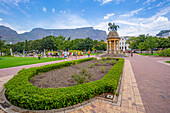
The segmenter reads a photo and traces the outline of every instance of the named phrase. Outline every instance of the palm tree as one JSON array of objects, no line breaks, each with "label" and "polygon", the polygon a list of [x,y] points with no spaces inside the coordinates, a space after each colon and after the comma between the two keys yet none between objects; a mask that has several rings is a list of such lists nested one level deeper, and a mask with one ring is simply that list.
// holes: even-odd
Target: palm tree
[{"label": "palm tree", "polygon": [[108,25],[109,26],[108,30],[111,31],[117,31],[117,30],[119,27],[119,25],[115,25],[115,23],[113,23],[113,24],[109,22]]}]

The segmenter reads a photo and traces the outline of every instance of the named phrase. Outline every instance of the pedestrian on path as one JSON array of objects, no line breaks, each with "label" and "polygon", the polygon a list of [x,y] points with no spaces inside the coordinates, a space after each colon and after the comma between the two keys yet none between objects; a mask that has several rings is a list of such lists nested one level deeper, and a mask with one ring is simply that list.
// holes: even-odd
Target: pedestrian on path
[{"label": "pedestrian on path", "polygon": [[90,57],[90,51],[88,51],[88,57]]},{"label": "pedestrian on path", "polygon": [[75,53],[76,58],[77,60],[77,50]]},{"label": "pedestrian on path", "polygon": [[131,52],[131,57],[133,57],[133,52]]},{"label": "pedestrian on path", "polygon": [[40,53],[38,53],[38,57],[39,61],[41,58],[40,57]]}]

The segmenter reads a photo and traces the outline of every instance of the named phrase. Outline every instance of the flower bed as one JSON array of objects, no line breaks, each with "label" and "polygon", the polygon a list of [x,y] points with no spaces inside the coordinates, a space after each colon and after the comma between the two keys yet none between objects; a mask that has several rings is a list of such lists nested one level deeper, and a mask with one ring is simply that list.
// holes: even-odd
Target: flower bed
[{"label": "flower bed", "polygon": [[35,86],[34,86],[28,81],[35,75],[52,70],[52,69],[56,69],[71,65],[74,65],[75,63],[79,63],[91,60],[92,58],[85,58],[87,59],[82,59],[73,61],[69,61],[53,64],[37,67],[26,69],[20,70],[16,76],[15,76],[5,84],[6,92],[5,94],[9,101],[14,105],[18,106],[22,108],[33,110],[47,110],[61,108],[73,105],[79,103],[80,103],[102,93],[107,92],[114,93],[117,88],[119,78],[123,70],[123,67],[124,59],[115,59],[119,61],[109,70],[109,72],[100,80],[94,81],[89,83],[85,83],[74,86],[54,89],[55,88],[39,88]]}]

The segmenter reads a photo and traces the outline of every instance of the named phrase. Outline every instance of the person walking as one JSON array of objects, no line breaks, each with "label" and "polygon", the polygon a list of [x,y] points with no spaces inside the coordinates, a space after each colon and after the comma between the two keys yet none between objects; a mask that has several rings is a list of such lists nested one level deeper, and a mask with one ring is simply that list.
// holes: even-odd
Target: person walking
[{"label": "person walking", "polygon": [[131,57],[133,57],[133,52],[131,52]]},{"label": "person walking", "polygon": [[76,58],[77,60],[77,50],[75,53]]},{"label": "person walking", "polygon": [[65,60],[67,57],[67,53],[68,52],[64,51],[64,56]]},{"label": "person walking", "polygon": [[38,57],[39,61],[41,58],[40,57],[40,53],[38,53]]},{"label": "person walking", "polygon": [[90,51],[88,51],[88,57],[90,57]]}]

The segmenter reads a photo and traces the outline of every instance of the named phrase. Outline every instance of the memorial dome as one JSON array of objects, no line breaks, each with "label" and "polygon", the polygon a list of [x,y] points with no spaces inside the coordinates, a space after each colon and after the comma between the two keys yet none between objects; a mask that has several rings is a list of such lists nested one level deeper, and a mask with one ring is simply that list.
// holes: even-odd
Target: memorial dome
[{"label": "memorial dome", "polygon": [[108,35],[107,39],[119,39],[119,36],[117,32],[115,31],[110,31]]}]

